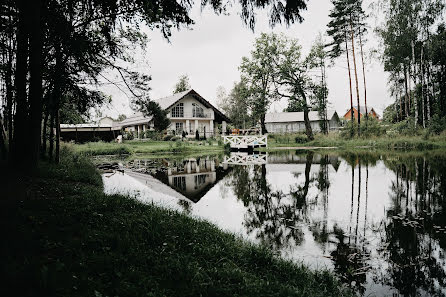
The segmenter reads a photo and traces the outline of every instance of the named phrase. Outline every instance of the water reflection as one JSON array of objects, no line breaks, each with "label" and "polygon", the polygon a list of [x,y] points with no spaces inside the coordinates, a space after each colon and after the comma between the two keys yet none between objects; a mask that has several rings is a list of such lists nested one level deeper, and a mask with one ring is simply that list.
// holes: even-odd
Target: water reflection
[{"label": "water reflection", "polygon": [[[211,188],[229,172],[231,168],[226,164],[220,162],[218,157],[213,157],[205,156],[205,157],[169,159],[133,160],[125,164],[126,168],[134,172],[148,174],[154,177],[194,202],[198,202]],[[184,200],[179,203],[186,210],[190,209],[190,203]]]},{"label": "water reflection", "polygon": [[376,153],[356,154],[319,154],[311,152],[305,153],[287,151],[264,155],[238,155],[167,160],[132,161],[127,164],[127,169],[144,174],[149,174],[191,200],[177,200],[177,204],[188,213],[203,217],[230,231],[240,233],[247,238],[265,245],[290,259],[301,260],[315,267],[325,266],[334,270],[345,283],[363,295],[446,296],[446,199],[446,154],[424,155],[410,155],[404,154],[382,155]]}]

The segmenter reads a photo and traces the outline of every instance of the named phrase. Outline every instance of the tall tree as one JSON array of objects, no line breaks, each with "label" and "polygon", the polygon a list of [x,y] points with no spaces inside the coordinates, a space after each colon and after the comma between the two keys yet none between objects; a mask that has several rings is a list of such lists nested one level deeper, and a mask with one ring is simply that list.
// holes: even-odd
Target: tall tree
[{"label": "tall tree", "polygon": [[192,88],[190,84],[188,75],[186,75],[186,74],[179,77],[179,80],[174,87],[174,91],[173,92],[174,94],[186,91]]},{"label": "tall tree", "polygon": [[[329,17],[330,17],[330,21],[327,26],[327,34],[331,37],[332,41],[327,45],[330,47],[329,54],[330,58],[334,60],[340,57],[344,52],[346,55],[350,96],[350,102],[351,118],[352,124],[354,120],[353,97],[350,64],[349,50],[348,46],[349,34],[349,25],[348,4],[345,0],[332,0],[333,7],[330,12]],[[351,135],[354,136],[354,130],[353,132],[354,125],[352,125]]]},{"label": "tall tree", "polygon": [[309,118],[309,94],[313,89],[314,84],[309,75],[308,71],[312,68],[313,58],[311,54],[307,57],[303,57],[301,47],[297,40],[275,35],[276,42],[275,53],[273,56],[273,62],[275,66],[274,79],[275,90],[278,95],[293,100],[299,99],[303,107],[306,135],[310,141],[314,138]]},{"label": "tall tree", "polygon": [[251,52],[250,57],[243,57],[240,69],[242,74],[242,78],[248,85],[250,92],[250,105],[255,119],[260,121],[262,134],[267,133],[265,122],[265,116],[272,102],[276,101],[280,98],[274,88],[274,73],[275,65],[273,60],[275,55],[277,54],[277,48],[278,36],[274,34],[270,34],[262,33],[260,37],[255,40],[254,48]]}]

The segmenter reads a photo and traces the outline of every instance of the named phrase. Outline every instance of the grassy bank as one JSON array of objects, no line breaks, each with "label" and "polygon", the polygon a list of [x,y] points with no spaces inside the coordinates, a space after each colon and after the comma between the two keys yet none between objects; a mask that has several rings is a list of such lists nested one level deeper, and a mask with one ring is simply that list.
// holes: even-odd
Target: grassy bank
[{"label": "grassy bank", "polygon": [[305,267],[282,260],[263,248],[245,242],[233,235],[221,231],[213,225],[176,212],[140,203],[130,198],[117,195],[105,195],[102,190],[102,179],[90,161],[76,154],[68,153],[66,147],[63,151],[61,166],[41,163],[33,178],[18,177],[4,172],[0,182],[4,193],[1,200],[2,251],[2,280],[9,285],[0,287],[4,296],[44,296],[349,296],[328,271],[311,272]]},{"label": "grassy bank", "polygon": [[317,134],[314,140],[310,141],[306,141],[304,136],[300,134],[269,135],[268,142],[268,150],[272,150],[283,147],[335,147],[341,149],[368,149],[372,148],[376,149],[397,150],[399,149],[412,150],[446,149],[446,135],[424,136],[415,135],[415,136],[388,135],[378,136],[372,136],[365,138],[343,138],[337,133],[330,133],[329,135]]},{"label": "grassy bank", "polygon": [[77,154],[89,156],[96,155],[114,155],[137,154],[160,154],[204,152],[221,152],[224,150],[223,146],[216,141],[142,141],[132,140],[121,144],[110,142],[112,143],[102,142],[93,142],[82,144],[71,145],[73,149]]}]

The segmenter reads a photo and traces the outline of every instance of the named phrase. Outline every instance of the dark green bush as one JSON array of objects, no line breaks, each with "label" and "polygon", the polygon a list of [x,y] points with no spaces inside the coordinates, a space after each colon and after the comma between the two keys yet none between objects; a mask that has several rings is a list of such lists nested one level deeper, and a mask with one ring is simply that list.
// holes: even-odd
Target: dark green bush
[{"label": "dark green bush", "polygon": [[429,127],[429,131],[435,134],[439,134],[446,129],[446,119],[442,117],[441,117],[437,114],[436,114],[432,117],[431,122]]},{"label": "dark green bush", "polygon": [[169,135],[165,135],[163,138],[163,141],[169,141],[175,136],[173,135],[167,134]]},{"label": "dark green bush", "polygon": [[301,144],[304,143],[308,142],[308,139],[306,135],[300,134],[298,135],[296,135],[295,138],[295,143]]}]

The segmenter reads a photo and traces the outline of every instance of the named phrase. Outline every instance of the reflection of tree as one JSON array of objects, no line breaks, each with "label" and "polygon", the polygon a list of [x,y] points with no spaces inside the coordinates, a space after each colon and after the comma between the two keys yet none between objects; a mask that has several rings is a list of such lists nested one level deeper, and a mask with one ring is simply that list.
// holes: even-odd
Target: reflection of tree
[{"label": "reflection of tree", "polygon": [[[352,159],[349,160],[351,165],[352,178],[351,181],[351,198],[350,219],[349,230],[347,236],[340,226],[334,225],[332,233],[336,239],[335,241],[335,248],[331,253],[336,272],[340,275],[342,280],[356,291],[362,293],[365,291],[366,274],[370,269],[370,267],[367,263],[370,254],[364,238],[360,241],[359,226],[359,213],[361,202],[361,176],[362,172],[361,161],[361,157],[351,155]],[[358,164],[358,188],[356,214],[355,233],[352,233],[354,205],[355,164]],[[368,184],[368,168],[367,166],[366,185]],[[351,241],[352,237],[354,237],[354,241]],[[366,198],[368,195],[366,192]],[[365,236],[365,230],[363,236]]]},{"label": "reflection of tree", "polygon": [[440,296],[445,294],[441,292],[446,286],[446,260],[440,251],[445,249],[445,234],[437,231],[441,228],[446,226],[445,206],[446,184],[446,158],[437,156],[428,160],[424,157],[401,157],[385,160],[387,167],[394,171],[396,178],[392,183],[390,190],[390,196],[392,200],[392,206],[387,212],[388,218],[385,222],[386,237],[382,241],[381,255],[386,258],[389,263],[383,282],[398,289],[401,294],[409,296],[424,294]]},{"label": "reflection of tree", "polygon": [[356,246],[349,244],[342,229],[335,225],[333,228],[333,234],[337,240],[336,247],[331,253],[336,273],[340,276],[343,282],[344,282],[354,289],[354,291],[364,293],[365,290],[366,272],[370,269],[366,262],[368,259],[368,254]]},{"label": "reflection of tree", "polygon": [[255,233],[256,237],[263,243],[271,246],[276,249],[300,244],[303,238],[303,233],[298,224],[304,220],[304,209],[311,181],[310,173],[313,157],[313,153],[309,153],[306,158],[305,173],[305,180],[303,185],[297,185],[290,190],[290,194],[286,194],[281,191],[273,191],[266,177],[266,165],[254,166],[238,166],[232,172],[233,176],[232,181],[235,195],[241,200],[248,209],[245,218],[245,225],[249,233]]}]

